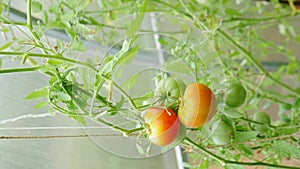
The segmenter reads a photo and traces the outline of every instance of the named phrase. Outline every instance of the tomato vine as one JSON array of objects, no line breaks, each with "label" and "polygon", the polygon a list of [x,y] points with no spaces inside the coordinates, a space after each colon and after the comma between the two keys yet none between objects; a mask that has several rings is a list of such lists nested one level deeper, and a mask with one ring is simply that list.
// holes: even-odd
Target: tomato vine
[{"label": "tomato vine", "polygon": [[[0,61],[10,58],[21,63],[20,68],[0,68],[0,74],[27,72],[39,72],[49,77],[49,86],[33,91],[25,99],[45,98],[46,102],[40,103],[37,107],[49,106],[49,112],[57,111],[85,125],[88,118],[121,133],[125,136],[136,135],[137,151],[144,155],[149,155],[153,147],[149,137],[152,133],[143,117],[143,112],[152,108],[160,110],[171,108],[176,122],[179,106],[184,104],[183,91],[178,84],[165,77],[172,76],[188,85],[197,82],[209,87],[216,98],[217,111],[211,120],[207,120],[194,128],[185,128],[190,133],[181,142],[182,147],[191,147],[189,155],[199,161],[199,156],[192,156],[200,151],[205,159],[205,164],[196,165],[207,169],[211,164],[233,169],[235,165],[244,166],[261,166],[279,168],[300,168],[296,166],[285,166],[280,164],[284,158],[300,159],[299,137],[300,109],[299,71],[300,70],[298,54],[289,41],[299,45],[300,33],[296,28],[299,23],[299,7],[290,0],[288,5],[282,5],[280,1],[264,2],[239,0],[233,1],[222,0],[214,3],[206,1],[190,0],[192,1],[152,0],[128,1],[123,3],[113,0],[104,1],[98,0],[97,4],[101,11],[90,11],[91,1],[75,1],[59,0],[55,4],[52,0],[49,7],[35,0],[27,0],[26,22],[14,20],[9,16],[11,5],[8,1],[0,5],[0,28],[7,42],[0,46]],[[121,71],[121,66],[131,63],[139,52],[143,52],[143,47],[139,44],[143,36],[158,34],[158,41],[165,52],[165,63],[158,68],[147,68],[134,74],[125,82],[117,78],[127,73]],[[106,53],[93,59],[76,58],[72,54],[86,51],[86,41],[93,41],[105,49]],[[139,96],[132,95],[137,79],[149,70],[154,70],[152,75],[146,83],[155,86]],[[153,31],[141,27],[149,12],[154,12],[160,29]],[[274,71],[269,71],[264,63],[275,54],[285,59]],[[49,31],[63,32],[68,38],[69,42],[59,40],[49,43],[48,36]],[[278,42],[263,36],[264,31],[271,29],[276,25],[274,33],[284,40]],[[108,120],[117,115],[132,124],[129,128]],[[139,143],[142,137],[148,140],[149,146],[144,150]],[[226,84],[236,81],[235,90],[229,91]],[[289,84],[284,78],[289,76],[295,84]],[[163,29],[169,24],[177,28],[169,30]],[[166,113],[160,122],[167,122],[168,110]],[[264,155],[264,160],[255,158],[256,154]],[[22,34],[20,39],[14,34],[15,30]],[[270,109],[271,105],[279,110]],[[216,126],[220,121],[223,126]],[[243,159],[252,160],[244,163]],[[113,48],[118,52],[110,52]],[[160,131],[159,127],[152,131]],[[165,138],[159,135],[160,140]],[[131,15],[126,19],[125,15]]]}]

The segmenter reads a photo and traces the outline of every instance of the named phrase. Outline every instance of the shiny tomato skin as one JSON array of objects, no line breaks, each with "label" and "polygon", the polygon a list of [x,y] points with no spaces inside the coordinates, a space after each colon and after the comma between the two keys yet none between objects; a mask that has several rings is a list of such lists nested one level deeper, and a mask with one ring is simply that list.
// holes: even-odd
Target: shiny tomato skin
[{"label": "shiny tomato skin", "polygon": [[183,98],[179,107],[178,114],[180,120],[182,124],[188,127],[195,128],[199,127],[203,125],[215,114],[216,106],[216,100],[214,95],[210,88],[203,84],[199,83],[193,83],[188,86],[185,91],[184,94]]},{"label": "shiny tomato skin", "polygon": [[145,123],[149,125],[149,130],[148,135],[151,142],[156,145],[161,146],[166,146],[172,143],[176,138],[178,134],[180,126],[180,123],[177,115],[170,109],[166,110],[167,109],[157,108],[149,108],[145,113],[144,117]]}]

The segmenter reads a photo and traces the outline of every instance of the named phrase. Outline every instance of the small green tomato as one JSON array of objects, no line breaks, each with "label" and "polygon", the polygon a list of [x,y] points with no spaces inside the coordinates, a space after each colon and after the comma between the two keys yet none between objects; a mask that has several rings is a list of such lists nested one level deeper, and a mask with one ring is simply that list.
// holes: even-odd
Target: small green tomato
[{"label": "small green tomato", "polygon": [[227,90],[225,104],[231,107],[237,107],[243,104],[245,100],[246,96],[246,91],[244,87],[239,83],[237,82],[233,82],[235,83],[230,84]]},{"label": "small green tomato", "polygon": [[217,145],[223,145],[228,144],[232,141],[231,140],[233,134],[233,130],[232,126],[223,121],[218,121],[214,123],[212,128],[213,130],[213,142]]},{"label": "small green tomato", "polygon": [[264,123],[262,124],[254,124],[252,125],[254,129],[255,130],[260,132],[264,132],[270,129],[269,128],[268,126],[271,124],[271,120],[268,114],[264,112],[257,112],[259,113],[255,113],[253,117],[253,121],[259,122],[260,123]]},{"label": "small green tomato", "polygon": [[159,100],[159,102],[172,109],[175,110],[176,108],[179,104],[179,100],[183,94],[184,90],[185,90],[186,86],[182,80],[172,77],[168,77],[159,81],[155,93],[156,100]]}]

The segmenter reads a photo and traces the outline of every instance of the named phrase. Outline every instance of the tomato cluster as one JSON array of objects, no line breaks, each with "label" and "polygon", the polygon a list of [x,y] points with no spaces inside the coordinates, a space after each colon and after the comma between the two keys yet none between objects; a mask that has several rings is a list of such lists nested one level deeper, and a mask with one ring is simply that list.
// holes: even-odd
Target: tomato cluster
[{"label": "tomato cluster", "polygon": [[214,115],[216,107],[216,100],[214,95],[210,88],[203,84],[197,83],[193,83],[185,88],[185,84],[180,80],[176,79],[172,77],[167,77],[169,78],[162,79],[158,84],[155,94],[156,100],[160,100],[157,106],[147,109],[144,116],[145,122],[148,126],[148,137],[152,143],[160,146],[175,145],[177,144],[185,137],[186,131],[185,127],[195,128],[199,127],[203,125]]}]

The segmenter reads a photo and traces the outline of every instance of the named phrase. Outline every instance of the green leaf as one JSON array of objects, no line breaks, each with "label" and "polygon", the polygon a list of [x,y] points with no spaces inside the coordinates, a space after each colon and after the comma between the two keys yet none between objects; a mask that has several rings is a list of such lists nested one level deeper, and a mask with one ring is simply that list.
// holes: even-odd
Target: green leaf
[{"label": "green leaf", "polygon": [[117,102],[115,106],[111,106],[111,109],[109,110],[108,111],[109,114],[107,115],[111,116],[116,115],[119,111],[123,105],[125,100],[123,96],[121,96],[121,98],[119,102]]},{"label": "green leaf", "polygon": [[0,59],[0,69],[2,69],[2,66],[3,62],[1,58]]},{"label": "green leaf", "polygon": [[282,127],[276,128],[276,133],[280,135],[284,135],[291,134],[295,133],[299,131],[299,128],[298,127],[294,127],[286,126],[287,127]]},{"label": "green leaf", "polygon": [[43,11],[42,20],[44,23],[48,23],[49,19],[48,14],[46,11]]},{"label": "green leaf", "polygon": [[299,98],[295,101],[294,105],[296,109],[299,109],[300,107],[300,98]]},{"label": "green leaf", "polygon": [[181,59],[178,59],[174,60],[165,62],[163,66],[162,65],[162,69],[163,69],[168,72],[179,73],[189,74],[193,71],[192,70],[188,65],[188,64]]},{"label": "green leaf", "polygon": [[92,0],[83,0],[79,1],[80,3],[76,6],[75,10],[78,12],[83,10],[86,9]]},{"label": "green leaf", "polygon": [[63,92],[57,92],[56,94],[59,100],[61,100],[63,102],[67,102],[71,101],[72,98],[70,98],[72,97],[67,94]]},{"label": "green leaf", "polygon": [[38,89],[32,92],[25,97],[26,100],[28,100],[40,98],[46,97],[48,94],[48,90],[49,88],[47,87],[43,87],[45,88]]},{"label": "green leaf", "polygon": [[0,46],[0,51],[4,50],[11,46],[12,42],[10,41],[4,44],[5,45]]},{"label": "green leaf", "polygon": [[69,22],[70,21],[76,20],[76,16],[74,12],[72,11],[68,11],[70,12],[65,13],[61,16],[60,17],[61,21],[65,22]]},{"label": "green leaf", "polygon": [[250,141],[252,139],[256,138],[259,133],[260,132],[254,131],[247,131],[245,132],[236,132],[234,136],[234,142],[241,142]]},{"label": "green leaf", "polygon": [[71,43],[71,47],[73,50],[80,51],[85,51],[86,49],[86,48],[83,44],[81,40],[77,39],[73,39]]},{"label": "green leaf", "polygon": [[245,144],[241,145],[238,146],[241,151],[247,156],[253,157],[252,156],[254,155],[253,150],[249,145]]},{"label": "green leaf", "polygon": [[49,65],[57,67],[55,66],[58,66],[64,64],[64,62],[57,60],[51,59],[50,58],[47,62],[48,67]]},{"label": "green leaf", "polygon": [[38,103],[33,107],[36,109],[42,108],[50,104],[47,102],[40,102]]},{"label": "green leaf", "polygon": [[53,21],[48,23],[47,26],[49,29],[65,29],[66,27],[66,26],[63,22],[59,20],[60,21]]},{"label": "green leaf", "polygon": [[128,64],[132,62],[136,56],[137,53],[139,48],[140,47],[136,46],[134,47],[125,54],[124,55],[121,59],[120,58],[119,64]]},{"label": "green leaf", "polygon": [[122,46],[122,49],[115,54],[115,56],[111,56],[111,57],[105,59],[106,64],[103,67],[100,72],[101,73],[107,75],[109,77],[110,77],[115,68],[120,62],[129,50],[134,41],[136,40],[137,36],[135,36],[129,39],[125,39]]},{"label": "green leaf", "polygon": [[278,114],[280,114],[287,110],[291,110],[292,106],[293,105],[286,103],[282,103],[284,104],[280,104],[279,109],[279,110]]},{"label": "green leaf", "polygon": [[244,116],[244,115],[235,109],[233,108],[228,108],[224,110],[223,113],[227,116],[231,118],[239,118]]},{"label": "green leaf", "polygon": [[32,10],[34,13],[38,13],[38,12],[42,11],[43,8],[41,3],[36,1],[32,1],[31,4]]},{"label": "green leaf", "polygon": [[293,144],[292,144],[289,142],[282,140],[277,140],[279,141],[274,141],[272,145],[273,145],[273,150],[277,155],[278,153],[279,158],[285,158],[283,157],[289,158],[293,157],[299,159],[300,157],[300,148],[297,146]]},{"label": "green leaf", "polygon": [[207,169],[209,167],[209,163],[208,158],[203,158],[201,161],[199,168],[202,169]]},{"label": "green leaf", "polygon": [[137,13],[135,17],[131,22],[131,23],[129,27],[126,31],[126,36],[128,37],[132,36],[137,32],[140,27],[142,23],[144,18],[144,14],[146,10],[147,6],[148,0],[144,0],[144,2],[141,7],[138,14]]}]

